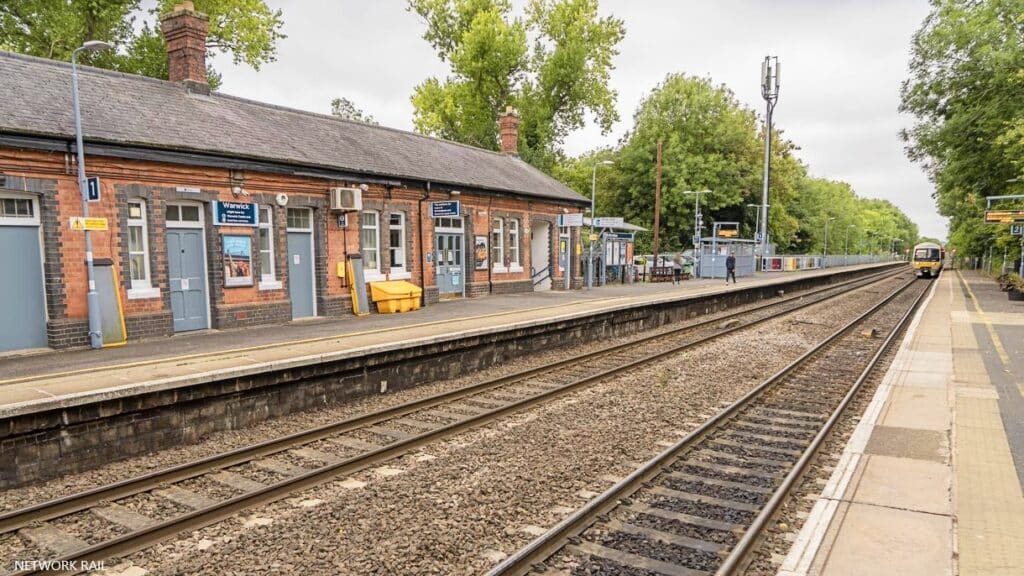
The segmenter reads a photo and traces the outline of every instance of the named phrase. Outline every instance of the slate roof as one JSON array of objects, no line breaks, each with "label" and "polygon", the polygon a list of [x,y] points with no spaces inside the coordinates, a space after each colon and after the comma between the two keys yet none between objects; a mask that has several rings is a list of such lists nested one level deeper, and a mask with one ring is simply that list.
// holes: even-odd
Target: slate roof
[{"label": "slate roof", "polygon": [[[590,201],[519,158],[417,134],[266,104],[218,93],[192,95],[176,83],[80,66],[79,72],[84,141],[170,150],[207,153],[401,179],[410,179],[580,203]],[[74,139],[70,64],[0,51],[0,133]]]}]

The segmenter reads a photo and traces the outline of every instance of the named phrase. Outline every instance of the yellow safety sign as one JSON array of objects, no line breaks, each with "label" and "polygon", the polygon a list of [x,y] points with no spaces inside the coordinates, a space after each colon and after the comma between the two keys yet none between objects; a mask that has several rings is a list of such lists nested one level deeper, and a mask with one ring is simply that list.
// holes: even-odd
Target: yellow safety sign
[{"label": "yellow safety sign", "polygon": [[596,241],[599,239],[599,235],[597,234],[590,234],[589,237],[590,241]]},{"label": "yellow safety sign", "polygon": [[71,230],[79,231],[83,231],[87,230],[92,231],[108,231],[108,220],[105,218],[97,218],[71,217],[69,224]]}]

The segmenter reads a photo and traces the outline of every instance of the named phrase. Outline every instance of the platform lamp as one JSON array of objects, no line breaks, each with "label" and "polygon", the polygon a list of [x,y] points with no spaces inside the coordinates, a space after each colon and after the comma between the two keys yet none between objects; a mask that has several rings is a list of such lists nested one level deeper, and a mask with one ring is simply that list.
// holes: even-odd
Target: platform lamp
[{"label": "platform lamp", "polygon": [[851,228],[856,228],[855,224],[849,224],[845,230],[844,247],[844,266],[848,265],[849,247],[849,233]]},{"label": "platform lamp", "polygon": [[[700,199],[701,195],[711,193],[711,189],[703,189],[705,190],[693,191],[691,190],[683,191],[683,195],[695,195],[694,235],[694,261],[698,266],[697,270],[699,274],[700,255],[699,251],[700,237],[702,230],[702,215],[700,211]],[[657,254],[654,254],[655,264],[657,261]]]},{"label": "platform lamp", "polygon": [[[603,165],[607,166],[614,165],[614,161],[608,160],[605,160],[594,163],[592,171],[592,191],[590,217],[591,221],[590,230],[590,235],[594,236],[596,213],[596,173],[599,165]],[[594,241],[592,238],[589,242],[589,253],[587,273],[587,290],[591,289],[593,281],[593,261]]]},{"label": "platform lamp", "polygon": [[[72,52],[71,62],[72,68],[72,89],[79,185],[82,203],[83,217],[89,218],[88,195],[88,188],[86,178],[78,82],[77,63],[77,54],[82,51],[96,51],[112,49],[112,45],[104,41],[90,40]],[[99,349],[103,347],[102,330],[102,325],[95,280],[92,245],[90,231],[86,227],[84,234],[88,287],[87,298],[89,336],[90,346],[94,349]]]},{"label": "platform lamp", "polygon": [[823,257],[822,265],[823,264],[822,268],[827,267],[827,260],[828,254],[827,250],[828,246],[828,227],[830,222],[836,219],[835,217],[829,217],[825,219],[824,234]]}]

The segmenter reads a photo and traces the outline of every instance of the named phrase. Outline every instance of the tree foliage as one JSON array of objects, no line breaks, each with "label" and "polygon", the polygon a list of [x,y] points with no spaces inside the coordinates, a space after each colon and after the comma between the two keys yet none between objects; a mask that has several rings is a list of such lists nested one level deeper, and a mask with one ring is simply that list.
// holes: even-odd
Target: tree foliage
[{"label": "tree foliage", "polygon": [[[714,84],[710,79],[671,73],[643,99],[633,117],[634,125],[616,148],[601,149],[561,161],[552,174],[582,194],[590,196],[594,168],[597,164],[597,214],[621,216],[650,229],[653,224],[656,151],[658,139],[662,140],[662,171],[661,236],[663,249],[674,250],[690,246],[693,232],[695,196],[686,191],[712,190],[701,198],[705,235],[709,234],[712,221],[740,223],[741,237],[752,238],[756,229],[757,211],[747,205],[761,203],[764,131],[756,113],[740,104],[728,87]],[[917,226],[890,202],[858,197],[849,184],[809,176],[807,168],[796,156],[799,147],[773,130],[772,167],[770,182],[770,238],[780,251],[790,253],[822,253],[826,248],[825,224],[828,220],[828,253],[859,252],[886,252],[893,245],[905,248],[916,242]]]},{"label": "tree foliage", "polygon": [[366,123],[374,125],[380,125],[372,115],[366,113],[355,105],[352,101],[344,97],[341,97],[331,100],[331,114],[344,119]]},{"label": "tree foliage", "polygon": [[530,0],[523,16],[513,16],[510,0],[409,0],[409,9],[419,15],[426,24],[425,38],[452,70],[447,79],[429,78],[415,88],[412,100],[415,109],[414,122],[417,131],[497,151],[499,140],[497,118],[507,105],[515,106],[520,116],[519,153],[526,161],[545,169],[552,169],[565,136],[584,125],[588,112],[606,132],[618,118],[614,106],[617,94],[608,85],[617,46],[625,34],[621,20],[598,15],[598,0]]},{"label": "tree foliage", "polygon": [[935,184],[934,196],[940,213],[950,218],[950,244],[964,255],[980,255],[993,245],[1014,246],[1006,226],[985,225],[981,222],[987,196],[1024,193],[1024,92],[1024,0],[932,0],[932,9],[913,39],[909,79],[903,84],[901,109],[916,116],[916,125],[903,133],[910,157],[921,164]]},{"label": "tree foliage", "polygon": [[[159,15],[172,11],[177,0],[160,0],[157,7],[147,12],[141,8],[141,0],[77,0],[70,2],[47,0],[5,0],[0,6],[0,48],[30,55],[65,61],[70,60],[72,51],[88,40],[100,40],[113,44],[116,50],[80,54],[82,62],[95,66],[158,78],[167,78],[168,71],[165,44],[159,31]],[[209,16],[208,49],[231,55],[235,63],[244,63],[256,69],[275,59],[277,42],[283,38],[281,11],[269,9],[264,0],[195,0],[196,10]],[[220,84],[220,76],[208,65],[208,78],[214,88]],[[139,18],[143,20],[140,27],[135,25]]]}]

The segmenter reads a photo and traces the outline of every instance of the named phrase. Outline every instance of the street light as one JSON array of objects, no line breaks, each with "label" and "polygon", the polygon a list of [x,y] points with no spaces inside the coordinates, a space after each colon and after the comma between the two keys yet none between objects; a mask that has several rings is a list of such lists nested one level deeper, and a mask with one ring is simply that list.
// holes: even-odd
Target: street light
[{"label": "street light", "polygon": [[827,267],[827,257],[828,255],[827,251],[828,237],[828,226],[829,222],[835,220],[835,217],[830,217],[825,220],[825,233],[823,251],[823,267]]},{"label": "street light", "polygon": [[592,192],[590,218],[591,218],[590,233],[591,238],[589,242],[589,259],[587,275],[587,290],[591,289],[593,282],[593,261],[594,241],[592,238],[594,234],[596,214],[596,173],[598,165],[612,165],[615,163],[610,160],[605,160],[594,163],[592,173]]},{"label": "street light", "polygon": [[[77,62],[77,54],[81,51],[95,51],[113,49],[112,45],[106,42],[93,40],[86,42],[72,52],[71,62],[72,66],[72,89],[78,171],[78,178],[84,218],[89,218],[88,193],[85,168],[85,164],[78,83]],[[101,318],[95,281],[92,245],[90,231],[86,227],[84,234],[88,287],[87,297],[88,323],[90,346],[95,350],[103,347]]]},{"label": "street light", "polygon": [[[711,193],[710,189],[695,191],[683,191],[683,195],[695,195],[694,233],[693,239],[694,249],[694,262],[699,266],[695,269],[695,273],[699,274],[699,269],[700,257],[699,250],[700,238],[702,230],[702,216],[699,203],[701,195]],[[657,260],[657,255],[655,255],[655,263]]]},{"label": "street light", "polygon": [[856,226],[852,224],[849,224],[846,229],[845,233],[844,246],[844,265],[848,265],[849,247],[848,241],[849,239],[849,232],[851,228],[856,228]]},{"label": "street light", "polygon": [[762,64],[761,73],[761,85],[762,95],[766,103],[766,120],[764,156],[762,202],[761,203],[762,210],[760,232],[761,255],[766,257],[768,241],[768,207],[769,203],[768,194],[770,175],[770,158],[773,112],[779,96],[780,76],[781,67],[777,57],[766,56]]}]

